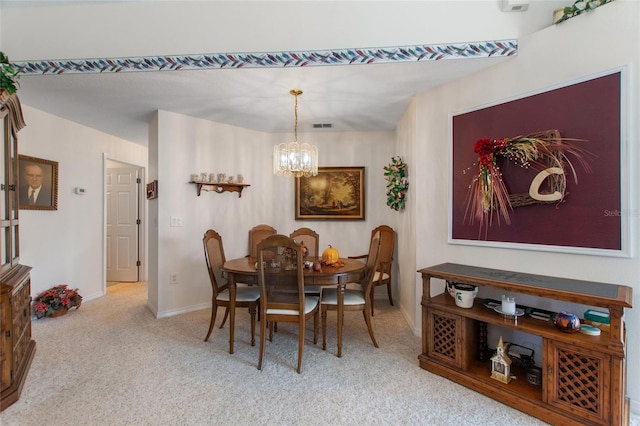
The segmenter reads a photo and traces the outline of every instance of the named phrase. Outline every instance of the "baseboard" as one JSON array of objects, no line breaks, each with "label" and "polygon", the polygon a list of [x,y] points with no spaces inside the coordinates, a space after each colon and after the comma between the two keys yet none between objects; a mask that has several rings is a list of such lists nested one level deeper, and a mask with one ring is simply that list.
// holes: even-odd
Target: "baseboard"
[{"label": "baseboard", "polygon": [[640,416],[640,401],[635,401],[637,400],[630,399],[630,411],[632,414]]},{"label": "baseboard", "polygon": [[403,307],[404,306],[399,306],[399,309],[403,317],[409,326],[412,330],[414,335],[420,337],[421,335],[421,328],[419,328],[415,322],[415,318],[412,318],[409,314]]},{"label": "baseboard", "polygon": [[158,318],[157,314],[157,310],[155,306],[150,303],[148,299],[146,304],[148,308],[152,313],[155,318]]},{"label": "baseboard", "polygon": [[156,312],[155,315],[156,318],[164,318],[182,314],[211,308],[211,301],[206,303],[200,304],[182,308],[176,309],[160,312]]}]

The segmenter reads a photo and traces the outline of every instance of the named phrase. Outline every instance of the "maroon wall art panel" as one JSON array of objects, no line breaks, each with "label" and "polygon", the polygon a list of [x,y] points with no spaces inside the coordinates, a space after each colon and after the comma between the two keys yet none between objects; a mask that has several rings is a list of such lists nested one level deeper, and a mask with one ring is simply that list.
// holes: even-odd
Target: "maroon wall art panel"
[{"label": "maroon wall art panel", "polygon": [[[453,147],[451,237],[455,240],[473,240],[615,250],[622,250],[621,231],[621,71],[608,75],[516,100],[454,116],[452,122]],[[570,142],[589,152],[588,164],[591,170],[585,170],[577,159],[569,157],[575,168],[577,185],[571,175],[567,175],[567,185],[564,199],[561,203],[531,205],[518,207],[509,212],[511,224],[494,222],[485,229],[481,229],[478,220],[471,221],[466,211],[469,186],[477,170],[474,143],[481,138],[499,139],[545,131],[557,128],[563,138],[573,138],[583,140]],[[509,194],[528,193],[530,183],[539,170],[524,168],[502,157],[498,163]]]}]

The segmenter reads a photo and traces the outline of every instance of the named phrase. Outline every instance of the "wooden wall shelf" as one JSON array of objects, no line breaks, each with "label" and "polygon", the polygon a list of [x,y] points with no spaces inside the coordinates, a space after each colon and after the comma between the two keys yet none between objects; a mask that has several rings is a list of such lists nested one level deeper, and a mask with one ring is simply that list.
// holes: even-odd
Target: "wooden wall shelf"
[{"label": "wooden wall shelf", "polygon": [[[626,338],[623,309],[631,307],[632,288],[625,286],[506,271],[448,263],[418,270],[423,280],[422,309],[422,352],[418,358],[422,368],[445,377],[552,424],[579,425],[587,424],[610,425],[627,425],[629,421],[629,401],[626,395]],[[603,330],[600,336],[590,336],[578,333],[564,333],[554,327],[552,323],[523,316],[512,322],[485,307],[477,299],[472,308],[459,308],[447,293],[431,296],[431,278],[492,288],[509,292],[603,308],[609,312],[611,324],[608,331]],[[485,346],[479,340],[480,331],[488,326],[505,327],[542,338],[542,386],[537,387],[526,382],[522,371],[516,374],[517,380],[504,384],[490,378],[490,363],[480,354]]]},{"label": "wooden wall shelf", "polygon": [[202,182],[193,181],[189,182],[197,185],[197,195],[200,196],[202,190],[209,191],[213,191],[217,193],[230,192],[237,192],[240,199],[242,191],[245,187],[251,186],[249,184],[239,183],[224,183]]}]

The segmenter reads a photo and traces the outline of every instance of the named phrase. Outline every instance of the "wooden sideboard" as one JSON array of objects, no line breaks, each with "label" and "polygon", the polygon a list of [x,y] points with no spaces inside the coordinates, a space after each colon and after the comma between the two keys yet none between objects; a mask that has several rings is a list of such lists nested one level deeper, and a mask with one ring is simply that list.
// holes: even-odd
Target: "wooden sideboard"
[{"label": "wooden sideboard", "polygon": [[[624,286],[507,271],[449,263],[419,269],[423,279],[422,312],[422,352],[419,356],[420,367],[456,382],[552,424],[572,424],[623,425],[629,423],[629,401],[626,395],[626,334],[622,311],[632,306],[632,288]],[[431,297],[431,278],[498,289],[510,294],[521,294],[607,309],[610,315],[610,326],[597,337],[579,333],[566,333],[557,329],[552,322],[523,316],[514,321],[486,307],[476,299],[473,308],[459,308],[447,292]],[[492,379],[490,361],[480,354],[479,333],[495,325],[540,337],[542,344],[542,382],[540,386],[526,382],[524,371],[514,370],[517,379],[507,384]]]}]

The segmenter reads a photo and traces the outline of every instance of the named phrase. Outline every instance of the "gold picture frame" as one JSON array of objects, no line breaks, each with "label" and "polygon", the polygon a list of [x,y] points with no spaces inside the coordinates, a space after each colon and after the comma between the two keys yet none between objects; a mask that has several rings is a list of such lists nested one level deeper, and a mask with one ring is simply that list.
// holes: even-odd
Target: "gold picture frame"
[{"label": "gold picture frame", "polygon": [[[19,155],[18,160],[18,192],[19,208],[26,210],[57,210],[58,194],[58,162],[24,155]],[[32,191],[33,187],[36,191]]]},{"label": "gold picture frame", "polygon": [[295,178],[295,220],[365,220],[365,167],[319,167],[317,176]]},{"label": "gold picture frame", "polygon": [[158,182],[159,181],[155,180],[151,182],[146,184],[146,197],[148,200],[155,199],[157,198]]}]

